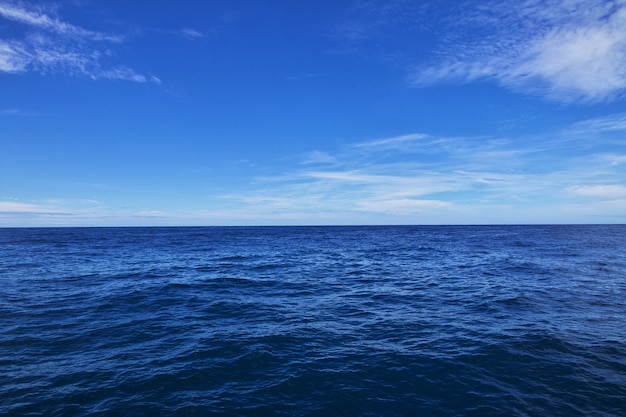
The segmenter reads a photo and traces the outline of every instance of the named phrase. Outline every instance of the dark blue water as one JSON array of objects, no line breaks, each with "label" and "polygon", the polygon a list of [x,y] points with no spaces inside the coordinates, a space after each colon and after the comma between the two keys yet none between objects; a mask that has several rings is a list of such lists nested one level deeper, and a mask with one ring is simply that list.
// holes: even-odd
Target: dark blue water
[{"label": "dark blue water", "polygon": [[626,416],[626,226],[593,226],[148,228],[0,229],[0,416],[515,416]]}]

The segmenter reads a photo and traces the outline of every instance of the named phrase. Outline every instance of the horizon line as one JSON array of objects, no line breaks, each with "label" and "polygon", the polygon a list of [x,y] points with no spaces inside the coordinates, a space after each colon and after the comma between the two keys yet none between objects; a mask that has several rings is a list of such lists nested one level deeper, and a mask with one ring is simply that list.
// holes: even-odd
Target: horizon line
[{"label": "horizon line", "polygon": [[281,225],[279,224],[269,225],[193,225],[94,225],[90,226],[86,225],[57,225],[35,226],[0,226],[0,229],[95,229],[128,229],[151,228],[155,229],[190,228],[317,228],[333,228],[331,227],[344,228],[373,227],[503,227],[507,226],[511,227],[556,226],[626,226],[626,223],[460,223],[456,224],[308,224],[293,224]]}]

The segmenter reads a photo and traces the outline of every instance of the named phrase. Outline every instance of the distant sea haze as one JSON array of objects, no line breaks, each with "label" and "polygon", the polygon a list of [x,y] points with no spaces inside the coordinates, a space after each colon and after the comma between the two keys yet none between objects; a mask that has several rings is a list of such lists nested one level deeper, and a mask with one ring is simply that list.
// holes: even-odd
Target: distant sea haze
[{"label": "distant sea haze", "polygon": [[617,416],[626,416],[626,225],[595,225],[591,226],[391,226],[369,227],[245,227],[0,229],[0,416]]}]

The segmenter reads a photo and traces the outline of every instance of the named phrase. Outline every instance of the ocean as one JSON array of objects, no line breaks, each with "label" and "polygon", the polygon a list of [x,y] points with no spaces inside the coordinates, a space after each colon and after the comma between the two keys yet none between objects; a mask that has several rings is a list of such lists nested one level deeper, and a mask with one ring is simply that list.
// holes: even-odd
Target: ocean
[{"label": "ocean", "polygon": [[0,228],[0,416],[593,416],[626,416],[626,225],[554,226],[209,227],[151,228]]}]

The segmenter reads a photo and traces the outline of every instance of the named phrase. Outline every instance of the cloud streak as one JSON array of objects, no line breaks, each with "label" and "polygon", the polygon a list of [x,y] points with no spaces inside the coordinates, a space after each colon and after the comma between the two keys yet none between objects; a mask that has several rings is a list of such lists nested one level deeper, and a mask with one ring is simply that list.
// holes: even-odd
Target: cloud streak
[{"label": "cloud streak", "polygon": [[529,223],[599,223],[626,220],[626,145],[624,141],[626,114],[590,119],[549,133],[523,137],[446,137],[417,133],[365,140],[332,150],[315,150],[302,155],[289,166],[283,164],[276,176],[249,178],[249,183],[233,185],[228,193],[206,195],[199,205],[173,209],[167,203],[150,205],[127,202],[123,206],[139,206],[135,208],[116,208],[109,203],[64,200],[40,202],[0,201],[0,223],[9,224],[16,218],[31,219],[29,224],[281,224],[374,224]]},{"label": "cloud streak", "polygon": [[591,197],[603,199],[607,199],[626,198],[626,186],[622,185],[612,185],[603,184],[599,185],[582,185],[569,187],[567,191],[587,197]]},{"label": "cloud streak", "polygon": [[607,216],[623,216],[626,211],[626,179],[623,135],[626,131],[622,123],[626,114],[584,121],[551,133],[530,137],[440,137],[418,133],[368,140],[346,146],[334,152],[315,151],[304,157],[304,165],[275,177],[258,178],[253,189],[221,196],[235,206],[244,203],[261,218],[283,218],[288,215],[299,218],[336,219],[351,223],[366,223],[370,219],[385,219],[389,222],[462,223],[484,222],[486,218],[496,222],[535,221],[576,222],[576,216],[586,216],[591,221],[606,220]]},{"label": "cloud streak", "polygon": [[72,75],[85,76],[95,79],[116,79],[142,83],[149,82],[161,83],[157,77],[140,73],[127,66],[108,64],[113,55],[111,47],[125,41],[124,37],[118,34],[110,34],[89,30],[62,20],[54,15],[54,10],[50,4],[43,6],[39,4],[23,2],[17,3],[0,0],[0,19],[12,24],[19,35],[11,38],[4,36],[0,37],[0,72],[19,74],[25,72],[52,73],[64,73]]},{"label": "cloud streak", "polygon": [[48,210],[34,204],[17,202],[13,201],[0,201],[0,213],[40,213],[47,212]]},{"label": "cloud streak", "polygon": [[96,40],[104,40],[117,42],[122,41],[122,37],[105,34],[87,30],[52,17],[48,16],[43,9],[33,6],[29,9],[10,3],[0,3],[0,16],[13,21],[23,23],[33,27],[44,29],[60,34],[70,36],[74,36]]}]

